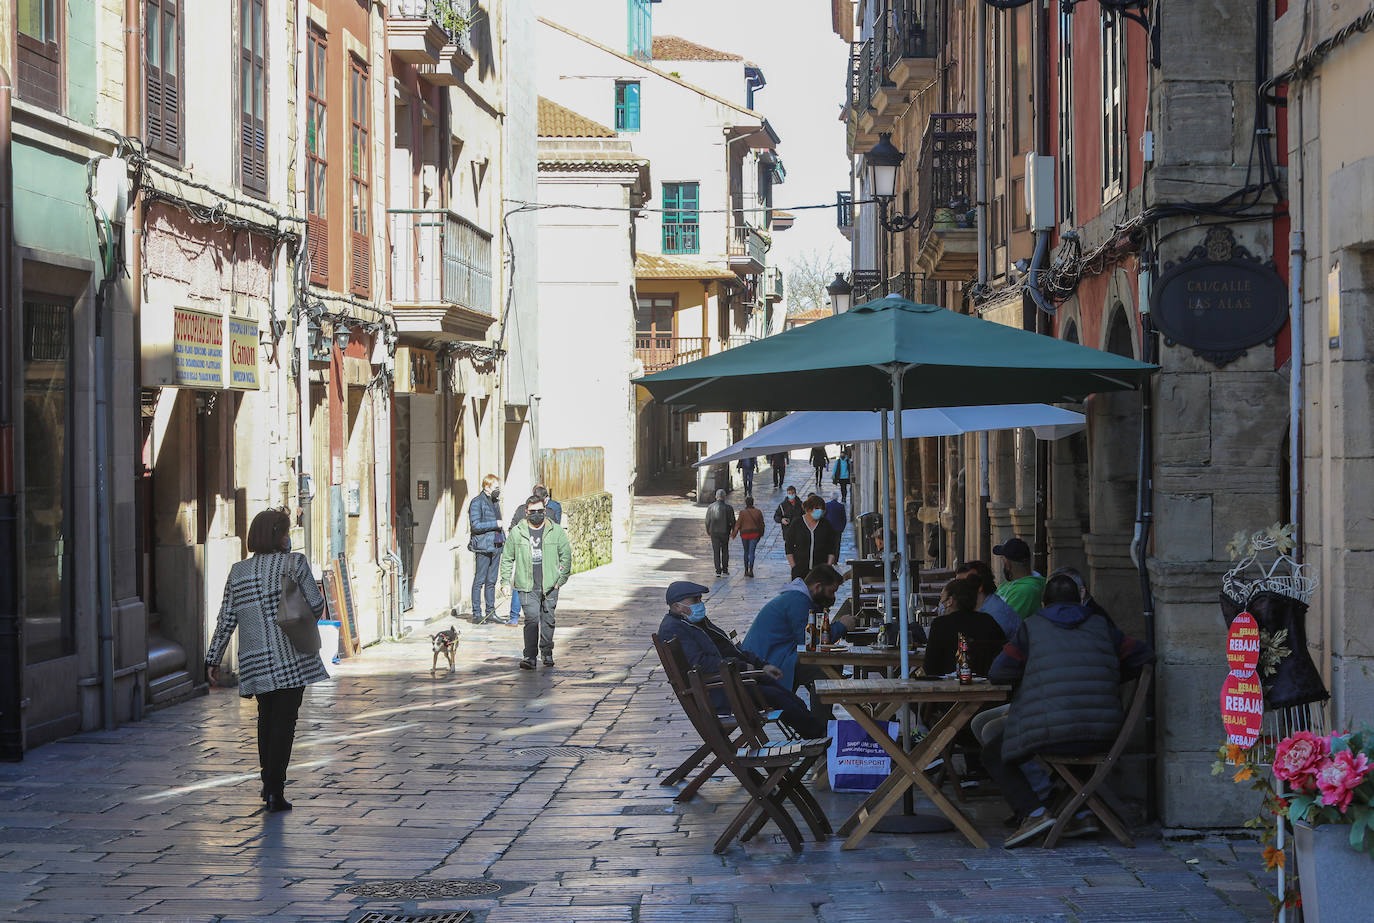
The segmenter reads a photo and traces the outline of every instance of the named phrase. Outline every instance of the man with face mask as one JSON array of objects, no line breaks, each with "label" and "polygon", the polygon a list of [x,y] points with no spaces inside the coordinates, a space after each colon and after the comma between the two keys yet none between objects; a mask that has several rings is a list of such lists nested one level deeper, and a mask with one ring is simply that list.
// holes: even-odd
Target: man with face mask
[{"label": "man with face mask", "polygon": [[775,508],[774,519],[775,523],[781,524],[784,534],[792,523],[800,520],[802,513],[802,506],[795,487],[789,485],[786,489],[785,499]]},{"label": "man with face mask", "polygon": [[[482,489],[469,505],[470,540],[467,547],[474,555],[474,573],[471,593],[472,603],[472,619],[475,624],[496,620],[495,595],[501,549],[505,542],[502,515],[499,504],[500,484],[497,476],[489,474],[482,480]],[[482,602],[485,594],[485,610]]]},{"label": "man with face mask", "polygon": [[[799,685],[821,677],[820,671],[798,665],[798,646],[805,642],[805,632],[810,612],[831,609],[843,577],[829,564],[820,564],[802,578],[794,579],[757,614],[740,647],[744,650],[776,666],[783,672],[780,681],[785,688],[795,691]],[[820,706],[812,695],[812,712],[821,719],[830,711]]]},{"label": "man with face mask", "polygon": [[[702,598],[708,591],[707,587],[687,581],[676,581],[667,588],[668,611],[658,629],[658,637],[665,642],[677,638],[689,666],[707,676],[718,673],[722,662],[733,659],[764,674],[754,680],[769,709],[781,711],[781,721],[806,739],[826,737],[826,724],[813,715],[802,700],[779,683],[782,671],[759,657],[736,646],[725,632],[706,617],[706,605]],[[729,708],[724,693],[716,689],[712,694],[713,705],[720,711]]]},{"label": "man with face mask", "polygon": [[533,671],[537,652],[542,653],[544,666],[554,666],[553,652],[554,616],[560,590],[571,574],[571,547],[566,533],[558,523],[548,520],[543,499],[532,495],[525,503],[526,517],[513,528],[503,549],[500,567],[501,595],[509,593],[512,587],[519,593],[524,614],[524,653],[519,667]]}]

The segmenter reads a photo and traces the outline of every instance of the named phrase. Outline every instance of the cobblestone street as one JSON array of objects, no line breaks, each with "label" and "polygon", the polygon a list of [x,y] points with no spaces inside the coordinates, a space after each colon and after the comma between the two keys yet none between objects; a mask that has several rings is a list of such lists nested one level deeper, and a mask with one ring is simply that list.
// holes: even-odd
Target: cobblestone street
[{"label": "cobblestone street", "polygon": [[[376,645],[306,692],[287,792],[295,811],[264,815],[259,798],[252,704],[227,688],[173,707],[115,732],[80,735],[30,751],[22,763],[0,765],[0,919],[19,921],[156,920],[358,920],[367,911],[425,913],[470,909],[476,921],[795,921],[956,919],[977,920],[1255,920],[1269,918],[1269,904],[1254,875],[1262,867],[1255,842],[1220,838],[1167,842],[1146,830],[1133,851],[1105,839],[1076,841],[1055,851],[1001,849],[1000,799],[971,802],[991,850],[971,849],[957,833],[916,836],[873,835],[853,852],[841,852],[837,837],[795,855],[769,831],[716,857],[711,844],[742,798],[733,779],[717,778],[689,805],[674,805],[674,791],[657,783],[696,741],[670,693],[647,639],[663,614],[662,587],[681,576],[705,580],[712,567],[699,507],[676,496],[642,499],[633,553],[571,581],[559,600],[556,667],[521,672],[517,628],[463,624],[458,670],[431,674],[428,639]],[[736,544],[733,574],[717,582],[709,602],[714,619],[743,633],[756,609],[786,580],[780,537],[771,521],[773,492],[760,485],[759,503],[770,515],[755,580],[744,578]],[[367,897],[345,889],[397,878],[419,884],[479,878],[500,886],[495,893],[434,899],[392,888]],[[861,797],[821,792],[822,805],[837,826]]]}]

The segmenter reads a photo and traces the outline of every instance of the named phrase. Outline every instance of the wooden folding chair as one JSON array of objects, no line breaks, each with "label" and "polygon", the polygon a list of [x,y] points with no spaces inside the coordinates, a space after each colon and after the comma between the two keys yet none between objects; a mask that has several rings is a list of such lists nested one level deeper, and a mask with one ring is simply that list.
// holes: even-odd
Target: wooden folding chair
[{"label": "wooden folding chair", "polygon": [[[819,807],[800,783],[801,776],[826,750],[830,739],[790,741],[752,745],[752,740],[739,747],[728,735],[720,718],[712,709],[695,708],[692,713],[699,722],[698,729],[718,759],[737,779],[750,797],[714,844],[714,852],[722,853],[736,836],[748,841],[769,819],[775,823],[795,853],[803,851],[800,832],[783,804],[784,799],[792,800],[819,841],[830,833],[829,825]],[[736,717],[743,736],[760,734],[761,725],[750,720],[756,713],[749,705],[736,664],[726,661],[720,674],[728,697],[738,703],[741,712]],[[689,679],[696,703],[709,700],[708,687],[699,670],[691,670]],[[763,816],[752,824],[759,811]]]},{"label": "wooden folding chair", "polygon": [[[696,707],[695,696],[687,678],[690,669],[677,641],[664,642],[654,633],[652,639],[671,688],[691,720],[691,708]],[[711,747],[704,742],[686,757],[676,769],[660,782],[665,786],[676,785],[689,777],[712,753]],[[703,784],[721,768],[720,759],[712,759],[673,800],[678,803],[684,803],[692,799]],[[732,714],[718,715],[730,736],[736,736],[736,725]],[[765,722],[778,722],[781,711],[767,711],[762,714]],[[709,698],[700,706],[716,713],[715,707]],[[717,681],[707,683],[708,690],[721,689],[721,684]],[[778,725],[787,736],[793,736],[785,727]],[[751,677],[758,674],[751,671],[743,676]]]},{"label": "wooden folding chair", "polygon": [[[1123,846],[1133,849],[1134,843],[1123,821],[1098,793],[1111,772],[1117,765],[1136,727],[1144,715],[1153,675],[1153,667],[1147,664],[1141,670],[1132,700],[1116,740],[1107,752],[1077,756],[1064,756],[1052,754],[1037,754],[1036,759],[1052,773],[1058,774],[1070,787],[1073,793],[1056,814],[1056,821],[1046,837],[1043,848],[1054,848],[1077,813],[1085,805],[1100,819]],[[1085,781],[1075,769],[1084,767],[1096,767]]]},{"label": "wooden folding chair", "polygon": [[[804,784],[803,779],[814,764],[826,755],[831,738],[812,740],[793,740],[801,746],[800,757],[779,783],[779,794],[794,805],[808,825],[818,842],[833,832],[823,810]],[[740,738],[740,745],[735,752],[740,755],[747,750],[765,749],[776,745],[769,742],[762,714],[749,710],[750,695],[735,664],[727,664],[720,675],[727,698],[736,717]],[[756,834],[768,820],[768,814],[760,813],[740,838],[746,841]]]}]

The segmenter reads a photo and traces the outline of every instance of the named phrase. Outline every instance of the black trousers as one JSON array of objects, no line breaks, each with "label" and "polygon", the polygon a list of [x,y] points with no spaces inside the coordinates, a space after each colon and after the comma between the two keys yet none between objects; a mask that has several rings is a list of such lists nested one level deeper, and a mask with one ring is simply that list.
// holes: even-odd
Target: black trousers
[{"label": "black trousers", "polygon": [[847,503],[848,499],[848,492],[850,481],[846,479],[837,482],[840,490],[840,501],[843,503]]},{"label": "black trousers", "polygon": [[282,795],[293,744],[295,726],[304,691],[303,686],[257,694],[258,714],[257,725],[259,755],[263,788],[268,795]]},{"label": "black trousers", "polygon": [[827,722],[833,718],[833,705],[825,705],[820,702],[814,690],[814,684],[816,680],[830,678],[819,666],[798,664],[794,668],[794,685],[793,690],[805,686],[808,690],[810,698],[810,712],[818,721]]},{"label": "black trousers", "polygon": [[718,574],[729,569],[729,533],[721,535],[714,534],[710,536],[712,545],[715,569]]},{"label": "black trousers", "polygon": [[771,467],[774,488],[782,488],[784,484],[786,472],[786,462],[780,464],[776,464]]}]

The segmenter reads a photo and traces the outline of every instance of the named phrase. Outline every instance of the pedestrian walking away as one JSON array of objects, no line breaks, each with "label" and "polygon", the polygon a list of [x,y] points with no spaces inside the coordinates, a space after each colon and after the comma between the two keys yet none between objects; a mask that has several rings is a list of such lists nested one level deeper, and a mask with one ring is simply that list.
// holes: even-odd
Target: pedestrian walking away
[{"label": "pedestrian walking away", "polygon": [[756,458],[751,457],[738,460],[738,467],[742,474],[743,484],[743,488],[746,495],[752,494],[753,488],[754,477],[758,467]]},{"label": "pedestrian walking away", "polygon": [[788,462],[788,453],[784,452],[780,452],[768,457],[769,462],[772,475],[773,486],[776,490],[782,488],[785,482],[786,470]]},{"label": "pedestrian walking away", "polygon": [[499,569],[499,557],[506,538],[499,503],[500,487],[498,477],[489,473],[482,481],[482,489],[470,503],[468,511],[470,530],[469,549],[474,555],[474,573],[471,593],[472,601],[472,619],[475,624],[497,621],[495,593]]},{"label": "pedestrian walking away", "polygon": [[262,797],[269,813],[291,810],[284,791],[297,717],[306,685],[329,679],[318,650],[306,654],[296,648],[277,622],[286,578],[294,583],[317,618],[324,612],[325,602],[305,555],[290,552],[290,515],[283,509],[268,509],[256,515],[246,536],[250,558],[233,564],[227,579],[220,612],[205,658],[206,675],[212,686],[219,684],[219,664],[233,634],[238,631],[239,696],[257,698],[257,732]]},{"label": "pedestrian walking away", "polygon": [[848,492],[852,477],[852,461],[849,448],[842,448],[840,455],[836,459],[832,474],[833,483],[839,487],[840,493],[840,501],[847,504]]},{"label": "pedestrian walking away", "polygon": [[811,450],[810,457],[810,463],[814,470],[814,474],[817,494],[822,490],[823,476],[829,464],[829,459],[824,446],[816,446]]},{"label": "pedestrian walking away", "polygon": [[[537,483],[531,490],[532,495],[544,501],[546,517],[556,523],[561,525],[561,506],[552,497],[546,486]],[[518,592],[512,594],[509,610],[507,625],[514,626],[519,625],[519,617],[521,610],[521,598]],[[511,530],[526,517],[526,504],[521,504],[514,512],[510,525]]]},{"label": "pedestrian walking away", "polygon": [[534,670],[537,653],[542,655],[544,666],[554,666],[553,647],[555,615],[559,592],[571,573],[571,549],[566,533],[559,523],[548,520],[543,498],[531,495],[525,505],[525,517],[512,530],[503,549],[500,568],[500,594],[513,591],[519,594],[524,615],[524,648],[520,668]]},{"label": "pedestrian walking away", "polygon": [[754,577],[755,558],[758,545],[765,531],[765,526],[762,511],[756,509],[753,496],[745,496],[745,507],[740,513],[730,537],[738,536],[741,540],[744,558],[745,576]]},{"label": "pedestrian walking away", "polygon": [[725,500],[725,490],[716,490],[715,501],[707,508],[705,516],[705,528],[712,544],[715,572],[717,576],[729,573],[729,542],[736,524],[735,510]]}]

